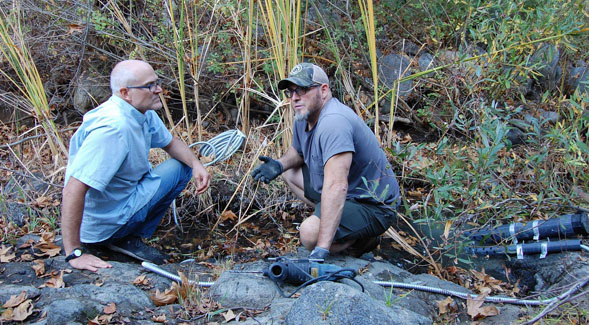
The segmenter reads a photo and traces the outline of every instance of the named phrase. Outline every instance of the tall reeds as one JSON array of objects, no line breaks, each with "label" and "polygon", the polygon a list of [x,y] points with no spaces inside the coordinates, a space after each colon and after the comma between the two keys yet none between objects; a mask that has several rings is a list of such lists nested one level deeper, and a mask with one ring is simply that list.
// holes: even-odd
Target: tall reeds
[{"label": "tall reeds", "polygon": [[45,92],[44,86],[34,61],[32,54],[27,46],[22,29],[21,14],[19,4],[15,3],[12,11],[8,13],[0,8],[0,51],[5,60],[7,61],[18,77],[18,80],[13,79],[6,71],[0,70],[0,74],[10,81],[23,95],[30,104],[32,109],[30,113],[36,120],[40,122],[45,133],[53,158],[54,163],[58,165],[63,162],[68,153],[66,147],[63,142],[54,123],[52,113]]},{"label": "tall reeds", "polygon": [[[302,58],[299,48],[303,43],[301,25],[301,0],[258,0],[263,24],[265,28],[266,35],[270,42],[270,50],[272,54],[272,60],[275,66],[274,73],[274,79],[277,81],[286,77],[288,73],[294,66],[300,62]],[[293,123],[293,114],[290,107],[287,107],[282,115],[278,130],[286,130],[291,128]],[[286,150],[291,145],[292,137],[290,132],[285,132],[282,136],[282,149]]]},{"label": "tall reeds", "polygon": [[375,34],[376,30],[376,25],[374,13],[373,0],[358,0],[360,8],[362,20],[367,40],[370,58],[371,69],[374,91],[374,104],[375,114],[374,133],[380,141],[379,121],[378,90],[378,70],[376,52],[376,38]]},{"label": "tall reeds", "polygon": [[[186,94],[185,75],[185,54],[184,43],[185,21],[186,1],[181,0],[178,6],[178,10],[179,18],[177,23],[172,1],[166,1],[166,8],[172,27],[173,41],[176,57],[177,82],[180,95],[185,124],[187,132],[188,142],[192,143],[191,127],[190,120],[188,113]],[[200,123],[198,123],[198,124],[200,128]]]}]

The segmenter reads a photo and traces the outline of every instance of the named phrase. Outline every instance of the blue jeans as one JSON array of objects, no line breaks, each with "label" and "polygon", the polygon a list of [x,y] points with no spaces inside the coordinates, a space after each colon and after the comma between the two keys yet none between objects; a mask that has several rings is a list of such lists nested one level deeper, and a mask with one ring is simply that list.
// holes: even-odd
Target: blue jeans
[{"label": "blue jeans", "polygon": [[159,187],[149,202],[141,209],[132,216],[127,223],[123,226],[111,237],[102,243],[109,243],[128,236],[148,238],[152,236],[171,203],[180,193],[186,186],[192,176],[192,168],[175,159],[169,159],[156,167],[153,172],[161,177],[161,182]]}]

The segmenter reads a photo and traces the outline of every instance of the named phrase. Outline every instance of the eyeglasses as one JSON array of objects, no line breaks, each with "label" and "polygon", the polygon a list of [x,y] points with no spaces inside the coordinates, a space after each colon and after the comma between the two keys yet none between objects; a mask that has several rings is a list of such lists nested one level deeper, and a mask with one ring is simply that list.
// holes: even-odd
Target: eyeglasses
[{"label": "eyeglasses", "polygon": [[158,87],[161,87],[161,82],[159,79],[157,80],[142,86],[126,86],[126,88],[131,89],[149,89],[149,91],[154,92],[155,92]]},{"label": "eyeglasses", "polygon": [[298,96],[302,96],[304,95],[309,91],[314,88],[321,86],[320,84],[316,84],[308,87],[299,87],[292,89],[286,89],[285,88],[284,93],[287,98],[291,98],[295,92]]}]

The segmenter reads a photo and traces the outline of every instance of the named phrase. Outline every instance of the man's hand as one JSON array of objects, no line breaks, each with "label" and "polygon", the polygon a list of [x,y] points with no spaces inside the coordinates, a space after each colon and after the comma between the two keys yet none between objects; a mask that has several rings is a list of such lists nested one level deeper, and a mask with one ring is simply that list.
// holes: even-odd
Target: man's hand
[{"label": "man's hand", "polygon": [[193,178],[195,180],[196,186],[196,190],[197,194],[201,194],[205,192],[208,188],[210,184],[211,175],[209,174],[202,164],[198,163],[199,164],[195,164],[192,168]]},{"label": "man's hand", "polygon": [[85,269],[90,271],[95,272],[100,268],[112,268],[112,265],[93,255],[89,254],[84,254],[77,258],[70,260],[69,263],[71,266],[77,269]]},{"label": "man's hand", "polygon": [[265,156],[259,156],[259,159],[264,162],[264,163],[256,168],[252,173],[252,177],[257,181],[261,181],[267,184],[278,176],[283,173],[283,166],[281,162]]},{"label": "man's hand", "polygon": [[310,259],[321,259],[325,260],[329,255],[329,250],[325,249],[321,247],[316,246],[313,250],[308,257]]}]

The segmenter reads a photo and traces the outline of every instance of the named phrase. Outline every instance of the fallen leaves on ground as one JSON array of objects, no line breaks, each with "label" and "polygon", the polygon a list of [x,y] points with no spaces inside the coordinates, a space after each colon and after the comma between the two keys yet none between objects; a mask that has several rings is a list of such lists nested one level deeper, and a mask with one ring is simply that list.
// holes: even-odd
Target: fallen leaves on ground
[{"label": "fallen leaves on ground", "polygon": [[499,310],[494,306],[482,306],[486,297],[488,296],[488,292],[480,295],[473,299],[469,294],[467,300],[467,312],[470,317],[471,315],[471,320],[476,320],[491,316],[495,316],[499,314]]},{"label": "fallen leaves on ground", "polygon": [[230,211],[232,210],[228,210],[224,212],[223,212],[221,216],[222,217],[222,221],[225,221],[229,219],[232,221],[234,221],[238,218],[237,217],[234,212]]},{"label": "fallen leaves on ground", "polygon": [[135,278],[134,282],[133,280],[133,285],[142,286],[150,286],[149,279],[147,279],[145,274],[144,274]]},{"label": "fallen leaves on ground", "polygon": [[34,259],[33,255],[25,253],[20,256],[20,260],[18,261],[23,262],[29,262],[34,260]]},{"label": "fallen leaves on ground", "polygon": [[175,285],[177,285],[175,282],[171,289],[167,289],[163,292],[160,292],[159,289],[156,289],[156,292],[150,297],[156,306],[162,306],[174,303],[177,301],[177,293]]},{"label": "fallen leaves on ground", "polygon": [[45,274],[45,265],[43,260],[35,260],[31,266],[35,272],[36,276],[39,277]]},{"label": "fallen leaves on ground", "polygon": [[153,321],[157,323],[165,323],[167,322],[166,315],[164,314],[160,315],[157,316],[155,314],[152,318]]},{"label": "fallen leaves on ground", "polygon": [[223,313],[222,314],[225,320],[225,322],[228,322],[236,318],[236,316],[234,312],[230,309],[227,312]]},{"label": "fallen leaves on ground", "polygon": [[43,253],[34,253],[38,256],[43,256],[52,257],[61,254],[61,247],[54,243],[55,233],[46,232],[41,235],[40,241],[34,247],[40,250]]},{"label": "fallen leaves on ground", "polygon": [[451,297],[447,297],[446,299],[440,301],[436,301],[439,311],[439,315],[443,315],[449,312],[455,312],[457,311],[457,307],[454,301]]},{"label": "fallen leaves on ground", "polygon": [[11,296],[8,301],[4,303],[2,307],[5,308],[11,308],[16,307],[22,303],[27,299],[27,295],[25,291],[22,291],[18,296],[14,295]]},{"label": "fallen leaves on ground", "polygon": [[61,288],[65,287],[65,282],[64,284],[63,277],[64,272],[63,270],[58,272],[53,272],[51,275],[51,279],[47,280],[44,284],[39,287],[41,288],[45,287],[56,288]]},{"label": "fallen leaves on ground", "polygon": [[116,311],[117,310],[116,305],[114,302],[111,302],[110,304],[104,307],[102,312],[107,315],[114,314]]},{"label": "fallen leaves on ground", "polygon": [[88,325],[108,325],[113,317],[113,315],[98,315],[93,319],[88,321]]},{"label": "fallen leaves on ground", "polygon": [[12,251],[12,246],[5,247],[7,246],[3,245],[2,245],[0,249],[0,262],[2,263],[6,263],[10,262],[16,258],[16,256],[14,252],[10,252]]},{"label": "fallen leaves on ground", "polygon": [[19,296],[14,295],[5,303],[1,307],[6,308],[0,317],[0,321],[23,321],[29,316],[33,313],[34,306],[31,299],[27,299],[27,295],[25,291],[18,295]]}]

